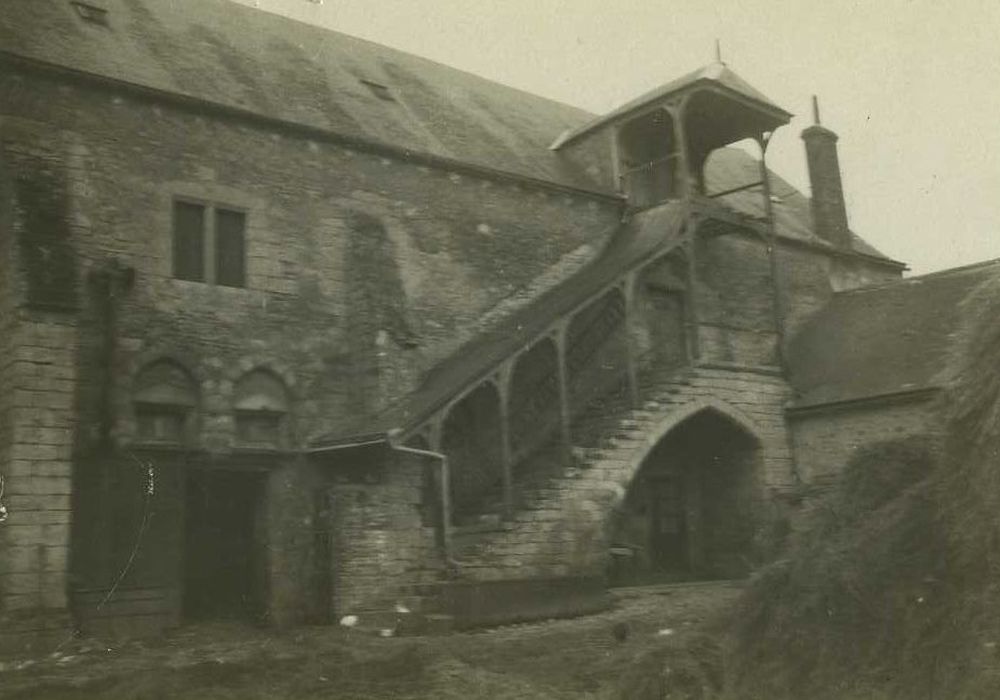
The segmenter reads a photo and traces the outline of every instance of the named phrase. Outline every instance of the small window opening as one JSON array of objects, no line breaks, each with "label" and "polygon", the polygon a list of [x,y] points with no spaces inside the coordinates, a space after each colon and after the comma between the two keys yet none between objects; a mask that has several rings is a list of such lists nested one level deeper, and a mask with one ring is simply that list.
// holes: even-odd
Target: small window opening
[{"label": "small window opening", "polygon": [[396,102],[395,98],[388,86],[373,81],[362,79],[359,81],[366,86],[376,97],[384,101]]},{"label": "small window opening", "polygon": [[245,216],[243,212],[221,209],[217,209],[215,213],[215,284],[232,287],[245,287]]},{"label": "small window opening", "polygon": [[75,1],[71,3],[76,11],[79,17],[85,21],[103,26],[108,26],[108,11],[103,8],[87,3]]},{"label": "small window opening", "polygon": [[197,385],[187,372],[178,365],[163,359],[145,368],[136,377],[133,399],[136,424],[136,436],[140,442],[178,445],[184,444],[190,436],[198,400]]},{"label": "small window opening", "polygon": [[244,287],[246,283],[245,265],[246,251],[246,213],[239,211],[183,201],[175,201],[173,211],[173,275],[177,279],[207,283],[231,287]]},{"label": "small window opening", "polygon": [[234,401],[236,436],[238,443],[243,446],[257,448],[279,448],[287,445],[289,434],[288,412],[289,408],[288,396],[284,385],[277,377],[267,371],[258,369],[243,376],[237,383],[234,390]]}]

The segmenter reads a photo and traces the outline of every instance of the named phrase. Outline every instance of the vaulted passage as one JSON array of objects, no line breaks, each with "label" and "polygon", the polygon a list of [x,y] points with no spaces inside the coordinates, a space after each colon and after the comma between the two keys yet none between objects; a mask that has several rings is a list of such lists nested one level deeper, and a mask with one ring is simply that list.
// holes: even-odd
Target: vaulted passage
[{"label": "vaulted passage", "polygon": [[756,439],[729,419],[709,408],[686,420],[661,439],[644,460],[610,523],[612,562],[611,581],[618,585],[703,578],[732,578],[746,575],[752,566],[748,558],[752,543],[753,509],[759,449]]},{"label": "vaulted passage", "polygon": [[503,474],[502,439],[499,395],[493,384],[486,382],[453,407],[444,423],[442,438],[442,449],[448,456],[451,463],[451,491],[453,520],[460,521],[483,511],[488,499],[498,497],[502,487]]},{"label": "vaulted passage", "polygon": [[560,419],[558,362],[555,342],[545,338],[518,358],[512,375],[509,401],[510,433],[514,465],[523,465],[526,457],[557,435]]}]

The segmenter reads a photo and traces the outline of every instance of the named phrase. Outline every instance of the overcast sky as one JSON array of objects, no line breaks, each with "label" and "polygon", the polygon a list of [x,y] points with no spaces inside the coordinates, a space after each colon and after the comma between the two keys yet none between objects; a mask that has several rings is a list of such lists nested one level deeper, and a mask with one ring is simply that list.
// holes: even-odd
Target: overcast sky
[{"label": "overcast sky", "polygon": [[800,133],[810,122],[810,94],[819,94],[823,124],[840,134],[840,158],[852,228],[889,256],[908,262],[915,274],[1000,257],[1000,6],[996,0],[711,0],[322,0],[235,0],[407,51],[531,92],[602,113],[647,90],[713,60],[715,38],[721,41],[724,62],[749,82],[797,117],[776,133],[768,155],[771,168],[807,192],[808,182]]}]

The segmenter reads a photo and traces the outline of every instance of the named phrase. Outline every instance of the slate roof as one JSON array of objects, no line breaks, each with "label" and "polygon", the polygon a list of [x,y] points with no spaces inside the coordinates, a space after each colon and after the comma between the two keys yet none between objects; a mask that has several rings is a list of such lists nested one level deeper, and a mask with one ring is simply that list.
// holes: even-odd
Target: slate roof
[{"label": "slate roof", "polygon": [[[589,112],[517,90],[434,62],[373,43],[224,0],[88,0],[107,10],[108,27],[82,21],[69,0],[3,0],[0,15],[0,51],[177,95],[199,99],[314,128],[578,188],[599,189],[585,173],[547,149],[555,136],[592,118]],[[364,80],[386,86],[393,101],[382,99]]]},{"label": "slate roof", "polygon": [[[4,0],[0,20],[0,55],[6,54],[328,132],[347,138],[608,195],[586,172],[549,147],[557,134],[588,128],[605,117],[527,93],[404,52],[223,0],[87,0],[107,10],[107,27],[82,20],[69,0]],[[461,350],[430,372],[412,397],[376,419],[363,417],[367,431],[377,433],[410,422],[418,413],[443,402],[467,380],[522,345],[529,336],[656,249],[668,244],[683,206],[677,202],[638,215],[613,237],[613,242],[591,266]],[[808,199],[772,173],[777,229],[782,238],[833,248],[812,233]],[[717,65],[682,77],[620,108],[625,110],[700,82],[711,81],[779,114],[788,115],[727,68]],[[743,151],[723,148],[712,155],[706,171],[709,192],[729,189],[759,180],[758,161]],[[765,215],[759,189],[719,197],[715,201],[742,215],[759,220]],[[883,255],[855,236],[854,251],[891,262]]]},{"label": "slate roof", "polygon": [[[833,250],[834,246],[812,232],[810,199],[772,171],[768,171],[773,198],[773,210],[777,233],[782,238],[803,242]],[[722,148],[712,153],[706,166],[706,186],[709,193],[718,192],[760,180],[759,163],[754,157],[742,150],[735,148]],[[757,220],[765,220],[765,210],[760,187],[719,197],[715,200],[736,212]],[[881,259],[887,262],[892,260],[852,232],[852,249],[857,253]],[[901,263],[896,263],[901,268],[905,266]]]},{"label": "slate roof", "polygon": [[[0,51],[176,95],[198,99],[358,139],[575,188],[598,191],[602,188],[581,169],[548,148],[555,135],[592,124],[597,117],[583,110],[517,90],[441,64],[360,39],[223,0],[89,0],[107,11],[108,27],[83,21],[69,0],[4,0],[4,11],[0,13]],[[775,175],[773,188],[783,201],[775,208],[779,236],[827,246],[812,234],[808,200]],[[713,155],[706,176],[715,192],[759,180],[756,161],[743,152],[726,149]],[[636,104],[709,79],[778,110],[770,101],[721,64],[712,65],[671,82],[637,99]],[[729,195],[718,200],[748,217],[764,217],[758,190]],[[856,237],[855,251],[877,257],[886,257]],[[383,100],[364,80],[386,86],[394,101]]]},{"label": "slate roof", "polygon": [[791,382],[796,394],[795,407],[806,407],[945,386],[955,374],[950,358],[962,329],[963,306],[983,284],[1000,280],[1000,259],[975,265],[911,278],[885,285],[837,293],[828,305],[809,320],[789,345],[788,358]]}]

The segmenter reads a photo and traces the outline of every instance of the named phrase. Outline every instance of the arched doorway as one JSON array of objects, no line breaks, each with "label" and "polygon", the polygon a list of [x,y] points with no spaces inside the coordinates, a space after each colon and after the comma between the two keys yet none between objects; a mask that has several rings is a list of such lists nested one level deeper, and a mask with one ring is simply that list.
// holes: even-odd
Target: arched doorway
[{"label": "arched doorway", "polygon": [[713,409],[704,409],[683,421],[667,433],[644,458],[624,497],[608,522],[613,564],[610,576],[613,586],[698,579],[735,578],[747,575],[751,567],[749,556],[753,538],[754,504],[757,500],[757,466],[760,460],[760,448],[758,440],[736,421]]}]

